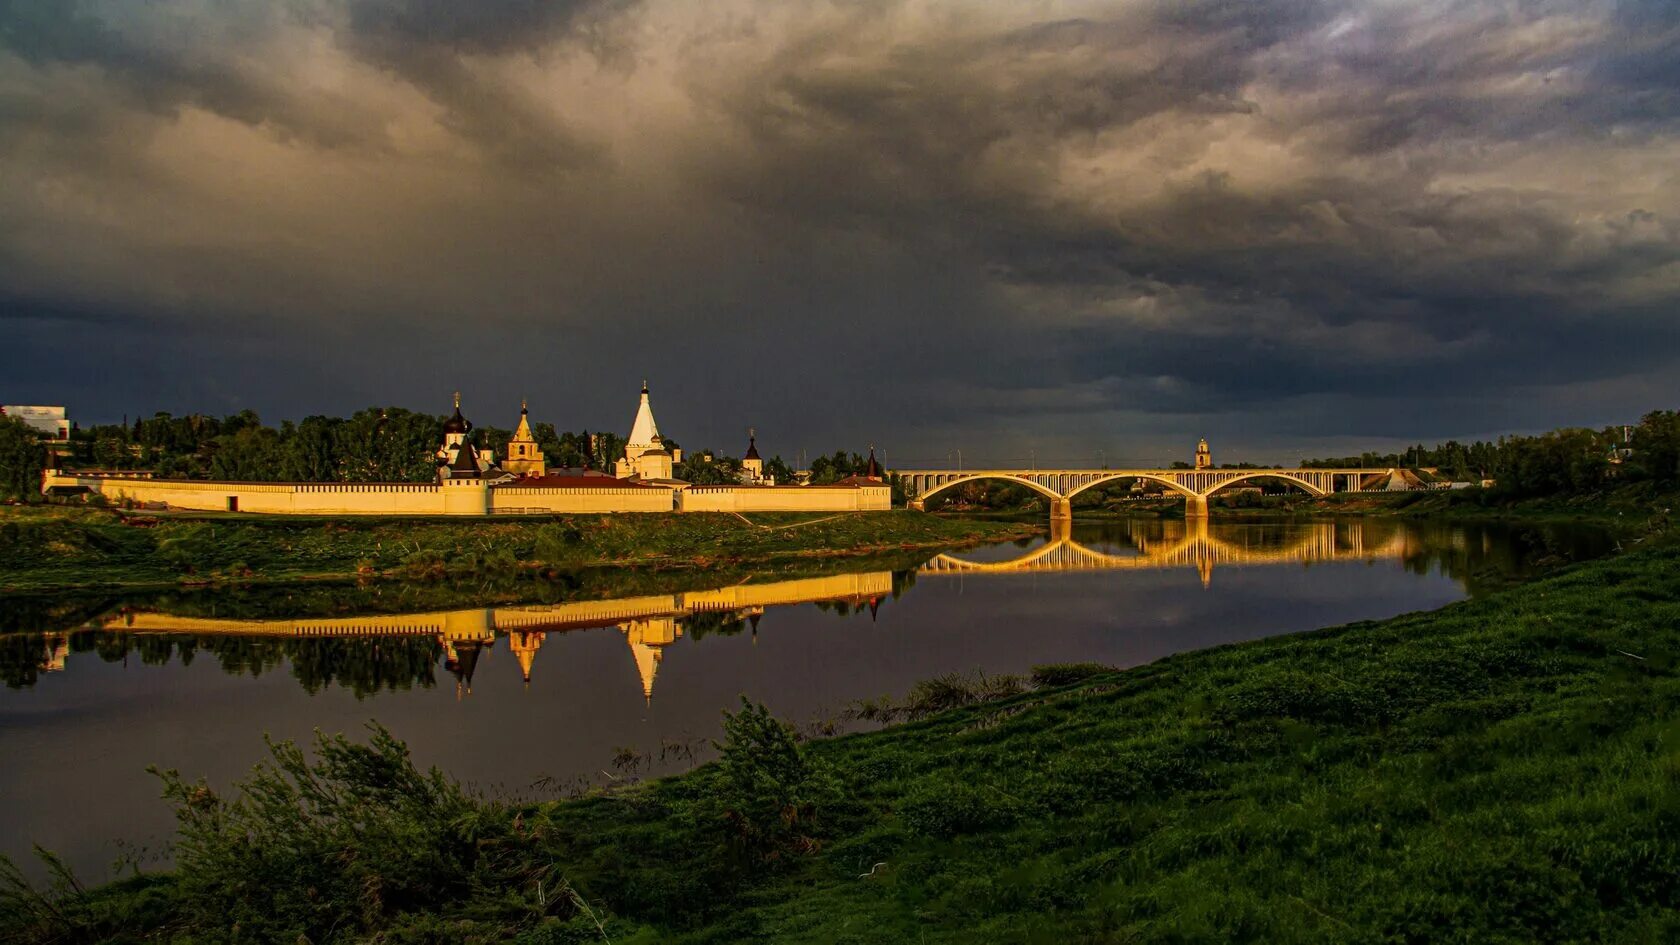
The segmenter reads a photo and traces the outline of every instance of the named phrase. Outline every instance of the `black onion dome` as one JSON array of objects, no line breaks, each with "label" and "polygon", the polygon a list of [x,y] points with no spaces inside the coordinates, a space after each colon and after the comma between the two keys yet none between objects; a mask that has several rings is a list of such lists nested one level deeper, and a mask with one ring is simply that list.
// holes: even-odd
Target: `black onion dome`
[{"label": "black onion dome", "polygon": [[755,436],[749,436],[749,447],[743,459],[759,460],[761,458],[756,448],[756,440]]},{"label": "black onion dome", "polygon": [[471,432],[472,424],[461,414],[459,393],[457,391],[454,402],[454,414],[446,420],[443,431],[447,434],[465,434]]}]

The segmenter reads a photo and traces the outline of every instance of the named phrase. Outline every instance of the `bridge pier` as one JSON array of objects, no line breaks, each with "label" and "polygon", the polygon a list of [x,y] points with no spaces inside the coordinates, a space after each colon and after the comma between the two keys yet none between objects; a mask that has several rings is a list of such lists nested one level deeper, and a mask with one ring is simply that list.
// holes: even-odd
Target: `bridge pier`
[{"label": "bridge pier", "polygon": [[1209,514],[1208,500],[1206,496],[1200,495],[1186,496],[1185,518],[1206,518]]},{"label": "bridge pier", "polygon": [[1072,516],[1071,500],[1066,498],[1053,498],[1051,502],[1051,521],[1065,520],[1071,522]]}]

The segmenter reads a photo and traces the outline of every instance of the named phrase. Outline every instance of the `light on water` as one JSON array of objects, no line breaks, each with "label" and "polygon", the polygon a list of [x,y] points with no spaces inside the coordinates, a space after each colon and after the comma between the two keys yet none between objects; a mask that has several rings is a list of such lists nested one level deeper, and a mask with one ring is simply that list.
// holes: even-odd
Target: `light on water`
[{"label": "light on water", "polygon": [[12,628],[3,648],[8,689],[0,700],[0,747],[6,754],[0,851],[16,857],[38,842],[97,874],[115,853],[110,837],[156,847],[168,836],[172,819],[145,767],[154,763],[226,785],[264,756],[259,734],[306,740],[313,729],[353,731],[374,717],[410,743],[419,761],[483,787],[533,795],[534,782],[563,786],[680,769],[707,755],[723,709],[745,694],[791,720],[834,719],[852,700],[903,694],[918,680],[950,672],[1016,673],[1039,664],[1088,660],[1129,667],[1181,651],[1440,606],[1523,575],[1536,565],[1603,554],[1610,540],[1599,531],[1364,520],[1295,523],[1147,520],[1081,523],[1039,539],[935,556],[915,567],[711,586],[696,572],[692,589],[546,604],[441,607],[421,612],[320,615],[209,597],[178,607],[137,600],[109,608],[75,600],[34,610],[69,615],[67,624]]}]

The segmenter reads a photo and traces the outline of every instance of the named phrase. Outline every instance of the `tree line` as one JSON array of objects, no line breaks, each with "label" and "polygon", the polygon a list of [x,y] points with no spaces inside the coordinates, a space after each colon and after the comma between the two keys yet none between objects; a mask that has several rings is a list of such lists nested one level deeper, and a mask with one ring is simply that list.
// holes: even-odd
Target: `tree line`
[{"label": "tree line", "polygon": [[1497,441],[1466,444],[1450,441],[1431,448],[1420,444],[1396,453],[1365,452],[1358,456],[1303,460],[1303,467],[1434,468],[1455,481],[1493,480],[1495,493],[1516,498],[1588,492],[1612,482],[1651,482],[1663,487],[1680,483],[1680,411],[1660,410],[1647,413],[1637,425],[1607,427],[1602,429],[1564,428],[1537,435],[1500,437]]},{"label": "tree line", "polygon": [[[192,478],[239,481],[360,482],[428,482],[436,478],[435,450],[443,442],[445,417],[393,407],[370,407],[347,417],[312,416],[268,427],[250,410],[222,417],[200,414],[178,417],[165,412],[119,424],[104,424],[76,430],[58,460],[66,469],[91,468],[149,472],[161,478]],[[551,467],[589,466],[606,470],[622,451],[623,439],[612,433],[559,432],[550,423],[533,423],[532,432]],[[8,493],[21,496],[38,489],[40,468],[47,455],[35,432],[17,421],[0,424],[0,476]],[[505,456],[513,430],[484,425],[468,435],[474,446]]]}]

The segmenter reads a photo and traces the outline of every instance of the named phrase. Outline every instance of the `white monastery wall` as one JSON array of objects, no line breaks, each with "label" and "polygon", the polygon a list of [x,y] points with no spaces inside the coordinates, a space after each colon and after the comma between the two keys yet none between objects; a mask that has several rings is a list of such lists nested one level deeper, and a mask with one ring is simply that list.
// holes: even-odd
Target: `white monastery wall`
[{"label": "white monastery wall", "polygon": [[678,502],[683,512],[856,511],[885,510],[890,508],[890,488],[884,485],[856,487],[795,486],[783,487],[724,486],[693,486],[679,492]]},{"label": "white monastery wall", "polygon": [[[44,480],[44,487],[84,487],[114,502],[162,503],[173,509],[288,514],[441,514],[445,511],[441,487],[435,484],[385,483],[255,483],[109,477],[84,477],[49,473]],[[236,500],[236,509],[230,506],[230,499]],[[478,514],[483,514],[481,499]]]},{"label": "white monastery wall", "polygon": [[643,487],[488,487],[482,480],[448,479],[439,484],[409,483],[258,483],[89,476],[50,472],[43,479],[43,488],[84,488],[115,503],[162,504],[170,509],[301,515],[452,515],[585,514],[682,512],[863,511],[890,509],[890,490],[887,486],[795,487],[708,486],[677,490]]},{"label": "white monastery wall", "polygon": [[496,514],[612,513],[625,512],[670,512],[674,510],[672,490],[661,488],[616,488],[594,487],[585,488],[504,486],[490,491],[490,510]]}]

